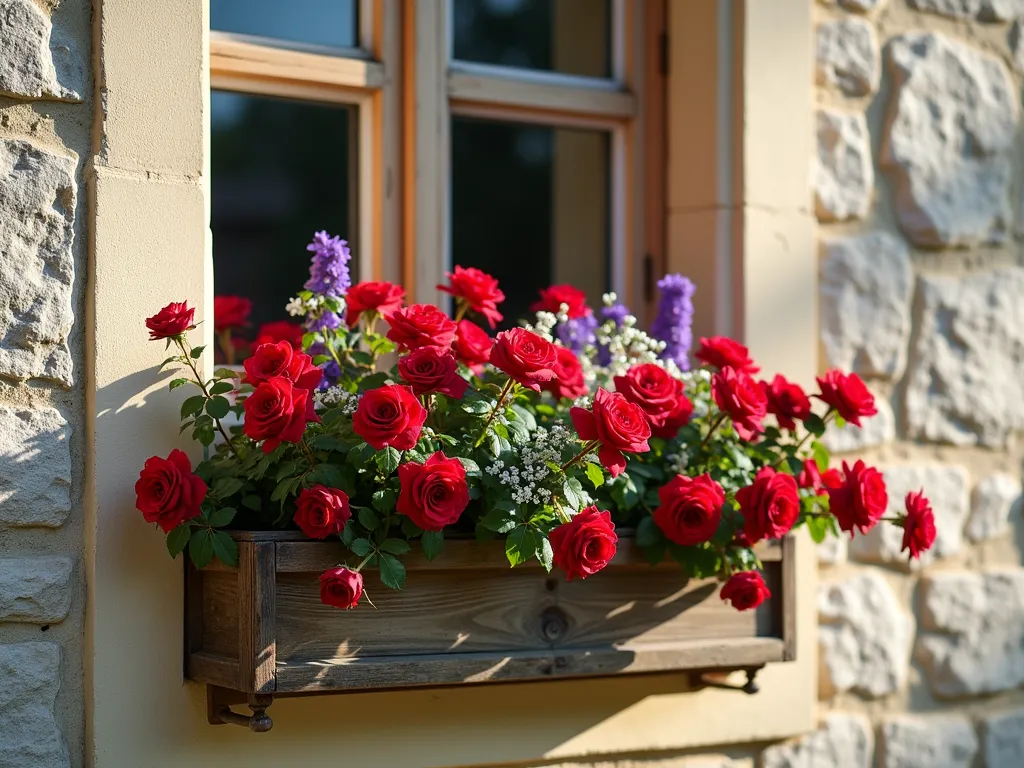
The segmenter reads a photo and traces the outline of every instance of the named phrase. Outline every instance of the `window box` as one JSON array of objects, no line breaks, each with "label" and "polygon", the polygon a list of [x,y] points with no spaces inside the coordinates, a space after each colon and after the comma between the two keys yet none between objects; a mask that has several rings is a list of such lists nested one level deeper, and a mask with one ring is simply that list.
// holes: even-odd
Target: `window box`
[{"label": "window box", "polygon": [[[509,570],[499,541],[450,540],[433,564],[410,554],[405,564],[415,575],[411,588],[398,592],[381,589],[370,596],[377,610],[340,611],[320,603],[318,575],[345,557],[342,543],[311,541],[298,532],[235,532],[240,550],[239,567],[229,569],[216,561],[200,572],[189,566],[186,595],[186,677],[208,685],[209,723],[241,723],[258,732],[271,728],[266,711],[274,696],[661,672],[690,672],[693,685],[707,684],[706,673],[745,670],[751,675],[766,664],[795,658],[795,581],[792,537],[763,544],[757,549],[773,597],[755,610],[739,612],[720,599],[716,580],[687,581],[675,562],[651,567],[633,542],[625,539],[611,564],[593,579],[567,582],[558,573],[546,574],[537,564]],[[231,712],[229,705],[247,702],[255,714],[251,717]]]}]

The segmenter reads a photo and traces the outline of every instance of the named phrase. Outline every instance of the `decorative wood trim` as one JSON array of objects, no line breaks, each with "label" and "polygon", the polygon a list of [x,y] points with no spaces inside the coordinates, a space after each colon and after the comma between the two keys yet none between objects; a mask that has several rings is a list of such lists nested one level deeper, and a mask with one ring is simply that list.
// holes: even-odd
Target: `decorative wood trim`
[{"label": "decorative wood trim", "polygon": [[239,593],[239,677],[244,691],[256,693],[273,693],[276,687],[276,544],[269,542],[241,542],[239,549],[238,583]]}]

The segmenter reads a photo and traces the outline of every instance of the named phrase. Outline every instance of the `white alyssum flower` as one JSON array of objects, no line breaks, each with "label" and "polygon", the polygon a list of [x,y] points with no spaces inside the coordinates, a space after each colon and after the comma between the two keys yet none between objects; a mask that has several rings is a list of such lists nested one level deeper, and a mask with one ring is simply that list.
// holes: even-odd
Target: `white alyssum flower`
[{"label": "white alyssum flower", "polygon": [[337,386],[332,386],[325,390],[314,392],[314,404],[322,407],[327,406],[340,407],[343,412],[347,414],[351,414],[355,412],[358,406],[360,396]]},{"label": "white alyssum flower", "polygon": [[550,502],[552,494],[550,489],[543,487],[543,483],[552,474],[549,462],[560,464],[562,448],[576,442],[574,434],[563,425],[555,424],[549,429],[539,427],[531,437],[531,441],[519,448],[519,465],[508,465],[502,460],[496,459],[484,471],[498,479],[501,484],[509,487],[513,501],[519,504],[529,504],[542,505]]}]

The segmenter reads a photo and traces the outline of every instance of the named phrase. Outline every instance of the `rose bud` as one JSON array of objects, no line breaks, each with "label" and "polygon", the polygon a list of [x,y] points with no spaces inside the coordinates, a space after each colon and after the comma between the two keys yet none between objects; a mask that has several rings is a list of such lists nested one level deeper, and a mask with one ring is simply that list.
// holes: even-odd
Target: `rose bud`
[{"label": "rose bud", "polygon": [[319,577],[321,602],[326,605],[346,610],[356,607],[363,593],[363,577],[359,572],[343,567],[336,567],[323,572]]},{"label": "rose bud", "polygon": [[186,302],[171,302],[156,314],[146,319],[145,324],[150,333],[150,340],[158,340],[180,336],[193,325],[194,314],[195,310],[188,307]]},{"label": "rose bud", "polygon": [[764,581],[762,575],[756,571],[746,571],[733,574],[719,592],[721,599],[731,601],[733,607],[741,611],[755,608],[771,597],[771,593]]}]

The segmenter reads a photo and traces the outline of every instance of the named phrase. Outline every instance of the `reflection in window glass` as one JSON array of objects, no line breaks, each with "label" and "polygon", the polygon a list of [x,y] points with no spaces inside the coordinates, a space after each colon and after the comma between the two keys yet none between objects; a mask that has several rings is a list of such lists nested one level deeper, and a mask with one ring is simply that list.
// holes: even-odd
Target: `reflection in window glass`
[{"label": "reflection in window glass", "polygon": [[462,60],[596,77],[611,76],[610,56],[611,0],[454,0],[454,57]]},{"label": "reflection in window glass", "polygon": [[356,47],[358,43],[357,0],[246,0],[211,0],[211,29],[216,30],[335,47]]},{"label": "reflection in window glass", "polygon": [[308,278],[309,255],[305,248],[315,231],[324,230],[349,240],[356,254],[355,172],[355,108],[290,101],[225,92],[211,93],[211,170],[215,292],[249,297],[253,302],[252,324],[255,329],[264,322],[288,319],[284,306]]},{"label": "reflection in window glass", "polygon": [[501,308],[507,328],[526,317],[539,289],[553,283],[571,283],[586,291],[591,307],[600,307],[601,296],[610,286],[609,209],[609,167],[610,137],[606,132],[454,118],[452,128],[452,263],[477,267],[497,277],[507,298]]}]

